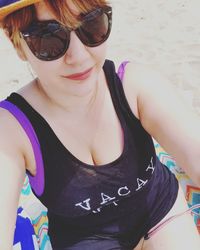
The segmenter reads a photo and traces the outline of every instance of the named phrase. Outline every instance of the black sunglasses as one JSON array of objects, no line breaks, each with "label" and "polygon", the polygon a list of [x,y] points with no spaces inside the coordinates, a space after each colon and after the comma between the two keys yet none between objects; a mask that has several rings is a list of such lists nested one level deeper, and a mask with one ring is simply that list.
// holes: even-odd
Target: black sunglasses
[{"label": "black sunglasses", "polygon": [[[24,30],[20,32],[23,38],[34,55],[39,59],[45,61],[50,61],[55,60],[63,56],[66,52],[69,46],[70,42],[70,33],[72,30],[54,20],[49,20],[47,21],[37,21],[32,23],[29,27]],[[105,7],[96,9],[83,16],[81,20],[81,25],[77,28],[74,31],[83,44],[89,47],[94,47],[98,46],[107,40],[110,34],[112,23],[112,9],[109,5]]]}]

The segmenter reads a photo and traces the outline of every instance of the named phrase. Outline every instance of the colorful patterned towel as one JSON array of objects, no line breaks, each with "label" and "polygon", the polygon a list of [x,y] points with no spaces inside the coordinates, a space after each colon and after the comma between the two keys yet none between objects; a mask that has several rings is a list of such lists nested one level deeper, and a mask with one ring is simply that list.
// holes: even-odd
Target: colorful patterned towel
[{"label": "colorful patterned towel", "polygon": [[21,207],[19,207],[18,212],[18,214],[16,222],[16,228],[14,238],[13,250],[39,250],[39,247],[32,223],[30,218],[27,214],[25,210]]},{"label": "colorful patterned towel", "polygon": [[52,250],[48,234],[48,225],[47,210],[45,206],[36,198],[31,189],[28,177],[26,175],[23,187],[21,193],[19,204],[18,214],[17,219],[15,232],[14,245],[13,250]]},{"label": "colorful patterned towel", "polygon": [[[193,205],[200,204],[200,188],[197,187],[185,173],[176,163],[170,155],[166,153],[160,145],[155,141],[154,140],[154,144],[158,157],[163,164],[164,164],[175,174],[177,179],[178,179],[181,186],[185,194],[186,199],[189,207],[192,207]],[[198,230],[200,235],[200,208],[198,208],[194,210],[195,214],[194,215],[194,219]]]}]

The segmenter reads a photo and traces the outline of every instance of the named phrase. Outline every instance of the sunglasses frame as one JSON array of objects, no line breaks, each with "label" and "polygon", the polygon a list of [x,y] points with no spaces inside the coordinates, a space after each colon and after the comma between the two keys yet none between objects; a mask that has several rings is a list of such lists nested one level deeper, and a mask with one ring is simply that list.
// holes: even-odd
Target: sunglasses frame
[{"label": "sunglasses frame", "polygon": [[[64,55],[69,47],[70,41],[70,34],[73,30],[74,31],[83,44],[88,47],[96,47],[100,45],[105,42],[108,38],[110,34],[112,26],[112,7],[108,6],[104,6],[106,7],[99,7],[84,15],[81,15],[81,24],[78,28],[74,29],[71,29],[63,25],[55,20],[40,21],[36,21],[31,24],[25,29],[21,31],[20,32],[21,37],[23,38],[34,55],[35,56],[39,59],[43,61],[52,61],[58,59]],[[65,40],[59,37],[59,40],[63,42],[65,44],[62,52],[61,52],[56,56],[55,57],[51,56],[43,56],[37,52],[32,44],[31,37],[36,37],[40,36],[39,31],[41,32],[43,28],[48,27],[46,26],[51,24],[57,24],[58,26],[57,31],[59,31],[59,27],[63,31],[64,31],[66,35],[66,36]],[[101,40],[95,43],[90,43],[86,41],[82,38],[81,31],[82,33],[81,28],[84,24],[84,22],[86,22],[93,19],[93,18],[97,12],[104,14],[106,14],[108,19],[108,29],[106,34],[104,38]],[[36,34],[34,34],[34,26],[37,27]],[[66,38],[68,37],[69,39]]]}]

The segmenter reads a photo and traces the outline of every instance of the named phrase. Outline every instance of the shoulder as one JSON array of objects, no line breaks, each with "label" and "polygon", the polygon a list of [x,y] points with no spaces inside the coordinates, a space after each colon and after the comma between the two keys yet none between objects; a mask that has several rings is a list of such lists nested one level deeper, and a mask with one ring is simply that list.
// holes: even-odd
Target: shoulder
[{"label": "shoulder", "polygon": [[0,139],[1,137],[0,144],[0,162],[3,161],[9,162],[16,166],[20,171],[24,171],[26,167],[27,163],[27,159],[29,154],[30,147],[29,142],[24,130],[23,129],[16,119],[11,113],[6,110],[2,108],[0,108]]},{"label": "shoulder", "polygon": [[157,69],[156,69],[151,66],[141,64],[131,63],[131,62],[126,65],[124,79],[124,88],[126,88],[130,90],[133,89],[137,94],[142,90],[146,89],[146,87],[152,86],[156,87],[157,86],[161,87],[163,85],[167,83],[168,84],[169,82],[166,76]]},{"label": "shoulder", "polygon": [[133,63],[131,62],[126,65],[124,74],[123,85],[124,91],[129,104],[133,112],[136,116],[138,119],[139,117],[139,106],[143,101],[147,101],[154,97],[154,96],[159,94],[160,88],[165,85],[169,85],[167,77],[162,74],[157,70],[154,68],[147,65]]}]

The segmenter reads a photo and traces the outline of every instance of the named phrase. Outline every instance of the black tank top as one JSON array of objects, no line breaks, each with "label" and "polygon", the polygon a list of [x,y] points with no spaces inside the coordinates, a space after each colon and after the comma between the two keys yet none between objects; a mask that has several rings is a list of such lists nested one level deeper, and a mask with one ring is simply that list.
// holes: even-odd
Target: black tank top
[{"label": "black tank top", "polygon": [[145,131],[140,122],[134,115],[131,110],[126,99],[121,81],[115,72],[115,68],[113,62],[106,60],[103,68],[105,73],[114,107],[117,115],[120,121],[124,136],[124,146],[122,154],[115,160],[107,164],[96,167],[82,162],[69,152],[59,140],[50,126],[42,116],[34,109],[30,105],[23,97],[16,93],[12,93],[7,99],[18,107],[29,119],[37,135],[41,148],[44,164],[45,186],[43,194],[39,198],[42,203],[48,208],[49,228],[49,234],[53,247],[66,247],[75,243],[86,237],[94,235],[101,235],[118,238],[122,245],[132,248],[137,244],[142,237],[166,215],[173,205],[176,199],[178,191],[178,183],[174,175],[163,165],[159,161],[156,155],[152,139],[150,135]]}]

